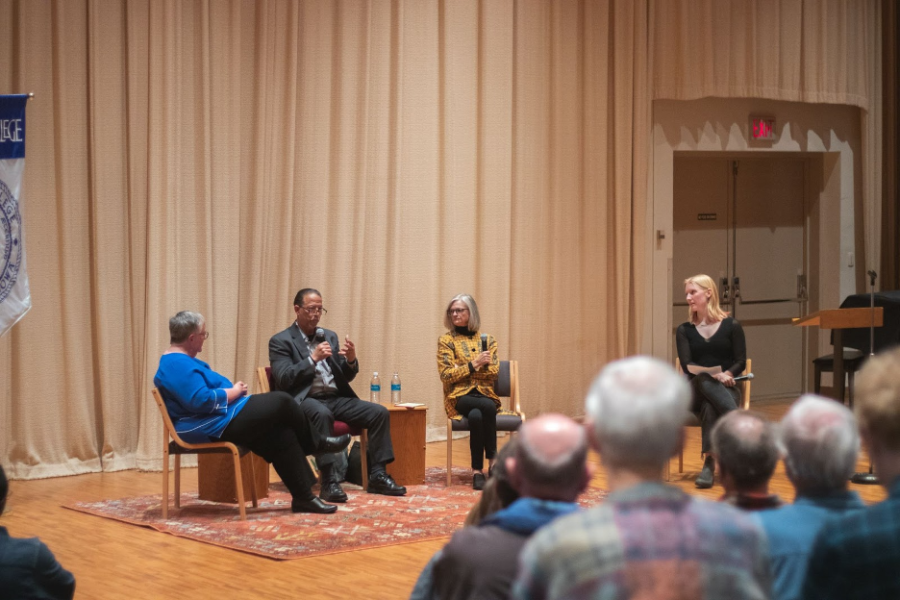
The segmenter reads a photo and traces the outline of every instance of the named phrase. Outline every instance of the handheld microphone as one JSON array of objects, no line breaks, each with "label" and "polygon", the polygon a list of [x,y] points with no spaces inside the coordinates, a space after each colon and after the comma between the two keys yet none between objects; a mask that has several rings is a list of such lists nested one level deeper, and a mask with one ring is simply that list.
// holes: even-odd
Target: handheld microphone
[{"label": "handheld microphone", "polygon": [[736,381],[751,380],[755,378],[755,377],[753,373],[749,373],[745,375],[741,375],[733,378],[735,382]]},{"label": "handheld microphone", "polygon": [[487,339],[487,334],[481,334],[481,344],[482,352],[484,352],[488,350]]},{"label": "handheld microphone", "polygon": [[325,333],[323,328],[317,328],[315,332],[315,338],[316,342],[320,343],[325,340]]}]

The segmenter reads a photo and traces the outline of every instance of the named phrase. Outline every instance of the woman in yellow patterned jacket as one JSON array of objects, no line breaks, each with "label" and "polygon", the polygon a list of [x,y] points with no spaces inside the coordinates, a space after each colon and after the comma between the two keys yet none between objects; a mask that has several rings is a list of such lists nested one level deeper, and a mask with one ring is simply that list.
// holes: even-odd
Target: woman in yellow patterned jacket
[{"label": "woman in yellow patterned jacket", "polygon": [[444,406],[448,416],[454,419],[467,418],[470,426],[470,447],[474,489],[481,490],[486,482],[483,470],[484,457],[488,459],[489,469],[493,467],[497,449],[496,432],[496,417],[501,404],[493,387],[499,372],[496,340],[491,335],[479,334],[480,318],[475,300],[469,294],[459,294],[451,300],[446,310],[444,322],[449,331],[439,338],[437,356],[438,368],[444,391]]}]

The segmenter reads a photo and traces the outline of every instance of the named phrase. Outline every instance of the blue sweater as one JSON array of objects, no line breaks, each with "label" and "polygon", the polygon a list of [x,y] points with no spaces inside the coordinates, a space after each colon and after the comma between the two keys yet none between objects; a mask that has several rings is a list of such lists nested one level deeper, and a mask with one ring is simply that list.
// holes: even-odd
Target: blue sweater
[{"label": "blue sweater", "polygon": [[154,379],[154,383],[161,393],[176,430],[183,440],[189,443],[204,443],[217,440],[234,417],[245,405],[250,396],[246,396],[228,404],[226,390],[233,387],[233,383],[223,376],[211,370],[208,364],[200,360],[181,353],[171,353],[161,356],[159,367]]},{"label": "blue sweater", "polygon": [[800,598],[808,564],[816,536],[827,521],[846,512],[864,509],[865,506],[857,493],[853,491],[843,490],[816,496],[799,495],[792,504],[777,509],[758,512],[754,516],[763,527],[768,538],[772,569],[774,577],[774,600],[796,600]]}]

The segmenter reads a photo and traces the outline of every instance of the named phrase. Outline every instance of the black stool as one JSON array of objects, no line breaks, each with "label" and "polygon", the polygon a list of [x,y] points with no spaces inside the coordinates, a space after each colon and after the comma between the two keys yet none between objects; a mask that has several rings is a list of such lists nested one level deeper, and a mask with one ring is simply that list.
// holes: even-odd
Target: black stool
[{"label": "black stool", "polygon": [[[849,406],[853,408],[854,382],[855,372],[860,369],[867,355],[857,350],[844,348],[843,353],[844,368],[848,378],[849,400]],[[817,358],[812,361],[815,369],[815,393],[819,395],[821,387],[821,375],[824,371],[833,373],[834,369],[834,354],[829,354]]]}]

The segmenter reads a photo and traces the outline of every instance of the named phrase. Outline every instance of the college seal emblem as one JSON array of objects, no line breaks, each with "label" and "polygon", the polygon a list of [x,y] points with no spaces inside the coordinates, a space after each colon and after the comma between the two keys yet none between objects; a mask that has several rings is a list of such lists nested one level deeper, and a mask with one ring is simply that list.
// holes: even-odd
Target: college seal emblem
[{"label": "college seal emblem", "polygon": [[4,301],[14,287],[18,277],[22,257],[21,224],[21,218],[18,207],[18,202],[4,182],[0,179],[0,304]]}]

